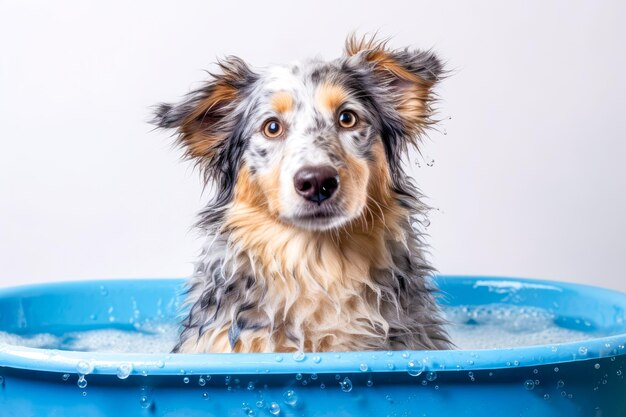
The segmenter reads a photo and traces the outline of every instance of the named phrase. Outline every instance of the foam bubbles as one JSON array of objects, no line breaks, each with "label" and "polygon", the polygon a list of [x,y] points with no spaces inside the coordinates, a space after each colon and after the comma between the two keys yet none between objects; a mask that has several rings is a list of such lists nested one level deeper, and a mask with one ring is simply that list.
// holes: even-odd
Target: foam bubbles
[{"label": "foam bubbles", "polygon": [[[495,349],[522,346],[541,345],[547,344],[551,345],[568,342],[580,341],[589,338],[589,334],[585,332],[562,328],[555,324],[555,315],[547,310],[541,308],[503,304],[487,304],[476,306],[466,306],[444,307],[444,315],[450,323],[447,329],[453,341],[459,349]],[[557,351],[554,345],[552,351]]]}]

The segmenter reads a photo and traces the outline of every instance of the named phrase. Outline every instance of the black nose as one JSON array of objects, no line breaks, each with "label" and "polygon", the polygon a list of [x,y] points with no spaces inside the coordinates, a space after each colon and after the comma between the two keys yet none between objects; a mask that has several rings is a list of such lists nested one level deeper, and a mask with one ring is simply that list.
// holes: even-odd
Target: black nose
[{"label": "black nose", "polygon": [[294,185],[296,190],[303,198],[320,204],[325,200],[331,197],[338,187],[339,181],[338,173],[335,168],[328,166],[310,166],[301,168],[294,176]]}]

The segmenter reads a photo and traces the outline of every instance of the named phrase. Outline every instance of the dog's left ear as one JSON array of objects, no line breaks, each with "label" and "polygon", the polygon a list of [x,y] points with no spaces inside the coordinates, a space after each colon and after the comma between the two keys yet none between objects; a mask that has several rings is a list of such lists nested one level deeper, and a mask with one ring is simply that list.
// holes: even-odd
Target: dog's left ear
[{"label": "dog's left ear", "polygon": [[396,50],[388,49],[386,41],[378,41],[373,37],[358,38],[353,35],[346,40],[346,53],[349,64],[359,67],[371,76],[374,84],[375,96],[380,108],[387,130],[392,130],[395,136],[400,136],[398,145],[404,149],[406,141],[415,145],[419,136],[423,133],[424,129],[433,123],[431,119],[432,111],[431,105],[433,101],[433,87],[441,78],[443,71],[443,64],[432,51],[402,49]]}]

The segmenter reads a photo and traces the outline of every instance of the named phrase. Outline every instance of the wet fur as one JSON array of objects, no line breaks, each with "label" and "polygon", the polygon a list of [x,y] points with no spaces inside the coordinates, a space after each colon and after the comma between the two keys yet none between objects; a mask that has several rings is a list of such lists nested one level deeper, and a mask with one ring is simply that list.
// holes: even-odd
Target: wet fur
[{"label": "wet fur", "polygon": [[[397,349],[442,349],[450,346],[436,302],[419,230],[412,228],[414,218],[426,215],[419,191],[402,170],[401,159],[409,145],[414,145],[431,121],[432,88],[441,73],[441,64],[432,52],[389,49],[385,43],[369,38],[357,39],[349,38],[344,56],[332,62],[313,61],[275,71],[283,77],[300,80],[312,96],[310,116],[298,134],[310,139],[306,148],[266,143],[255,137],[264,102],[275,113],[295,114],[305,100],[295,92],[268,91],[274,72],[257,74],[238,58],[231,57],[220,63],[220,72],[180,104],[158,106],[155,122],[160,127],[177,129],[179,142],[204,171],[207,182],[215,185],[215,197],[200,214],[199,226],[206,232],[207,242],[188,286],[186,305],[189,309],[175,353],[210,352],[347,351]],[[290,163],[302,160],[311,149],[321,150],[338,169],[341,180],[341,195],[336,198],[336,211],[344,215],[342,224],[322,230],[295,226],[284,213],[294,209],[284,202],[295,198],[281,180]],[[352,100],[365,121],[358,131],[336,133],[327,116],[348,100]]]}]

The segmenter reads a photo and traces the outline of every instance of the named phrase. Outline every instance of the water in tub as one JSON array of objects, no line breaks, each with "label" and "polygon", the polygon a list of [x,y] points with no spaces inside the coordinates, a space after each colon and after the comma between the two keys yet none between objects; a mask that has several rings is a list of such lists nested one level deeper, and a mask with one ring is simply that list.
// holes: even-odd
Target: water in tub
[{"label": "water in tub", "polygon": [[[458,349],[490,349],[571,342],[588,339],[589,333],[564,328],[557,325],[555,314],[547,310],[533,307],[524,307],[499,304],[489,305],[444,307],[444,315],[449,322],[448,330],[453,341]],[[177,340],[178,326],[173,323],[162,323],[146,322],[135,326],[135,331],[112,329],[103,329],[57,334],[42,333],[25,336],[0,331],[0,345],[5,344],[39,348],[67,350],[130,353],[169,353]]]}]

